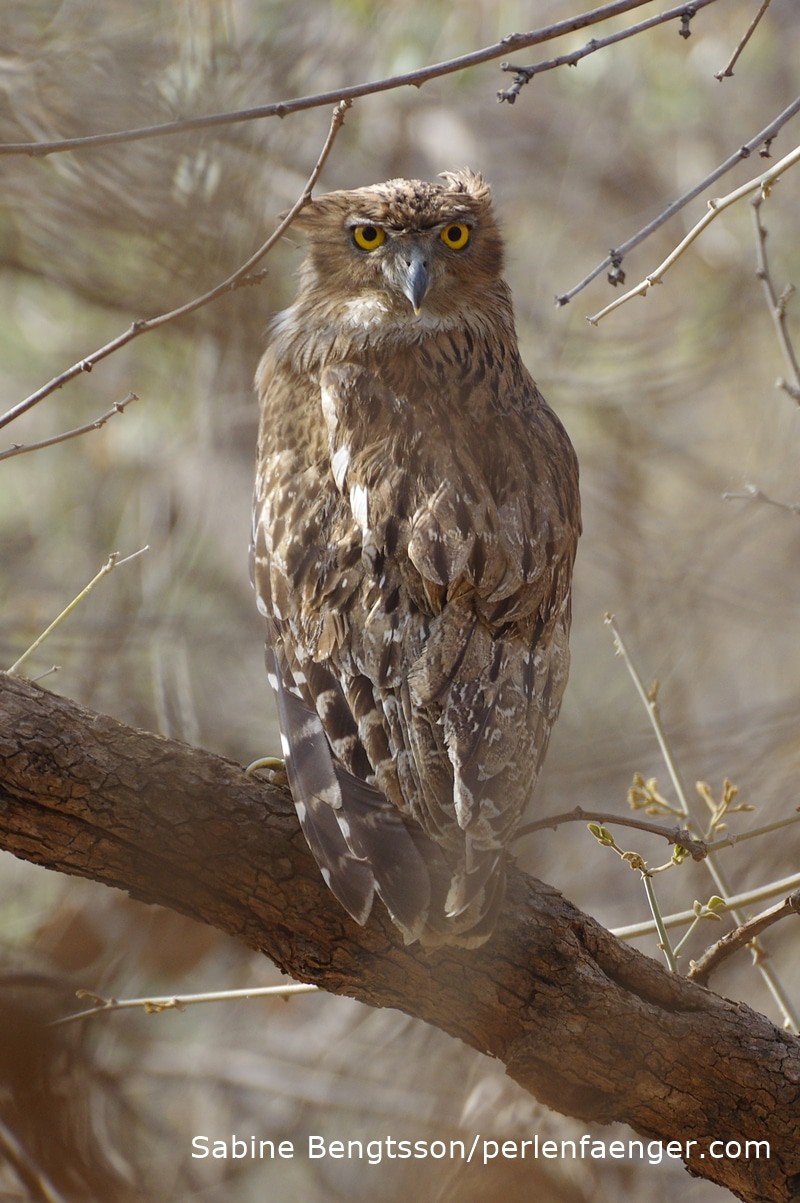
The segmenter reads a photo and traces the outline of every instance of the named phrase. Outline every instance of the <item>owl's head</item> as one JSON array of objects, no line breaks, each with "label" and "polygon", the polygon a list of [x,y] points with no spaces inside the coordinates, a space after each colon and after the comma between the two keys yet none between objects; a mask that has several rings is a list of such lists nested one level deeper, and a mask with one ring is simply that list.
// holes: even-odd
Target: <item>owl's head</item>
[{"label": "owl's head", "polygon": [[502,283],[503,243],[492,211],[491,190],[482,176],[467,169],[442,174],[442,183],[397,179],[354,190],[332,192],[309,203],[294,224],[308,236],[308,255],[304,270],[303,298],[338,309],[338,316],[366,326],[386,322],[396,325],[438,324],[462,317],[471,309],[485,310],[488,290]]}]

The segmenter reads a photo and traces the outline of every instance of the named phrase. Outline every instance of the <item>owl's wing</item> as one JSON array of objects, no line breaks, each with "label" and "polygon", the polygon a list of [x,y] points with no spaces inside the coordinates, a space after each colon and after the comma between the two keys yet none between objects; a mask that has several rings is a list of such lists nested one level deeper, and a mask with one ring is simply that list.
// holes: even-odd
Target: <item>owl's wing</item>
[{"label": "owl's wing", "polygon": [[[297,613],[290,613],[286,598],[292,594],[301,599],[308,589],[303,556],[293,559],[281,543],[267,551],[271,538],[257,499],[250,570],[261,610],[267,620],[268,637],[267,656],[269,680],[275,694],[288,779],[303,833],[329,888],[356,923],[366,923],[376,891],[408,943],[419,938],[429,913],[430,882],[425,860],[395,807],[378,791],[334,759],[332,745],[353,739],[355,727],[337,680],[326,667],[306,658],[303,668],[297,660],[304,646]],[[260,481],[268,492],[273,530],[283,530],[285,500],[291,509],[295,496],[292,478],[282,481]],[[273,603],[273,584],[277,580],[284,610]]]}]

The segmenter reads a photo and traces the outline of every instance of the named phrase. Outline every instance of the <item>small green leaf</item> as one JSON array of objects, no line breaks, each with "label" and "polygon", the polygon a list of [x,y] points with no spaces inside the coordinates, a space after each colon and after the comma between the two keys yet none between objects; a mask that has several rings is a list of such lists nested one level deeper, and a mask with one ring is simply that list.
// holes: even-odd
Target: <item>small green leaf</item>
[{"label": "small green leaf", "polygon": [[608,829],[597,823],[592,822],[587,825],[589,831],[603,846],[614,846],[614,841],[612,836]]}]

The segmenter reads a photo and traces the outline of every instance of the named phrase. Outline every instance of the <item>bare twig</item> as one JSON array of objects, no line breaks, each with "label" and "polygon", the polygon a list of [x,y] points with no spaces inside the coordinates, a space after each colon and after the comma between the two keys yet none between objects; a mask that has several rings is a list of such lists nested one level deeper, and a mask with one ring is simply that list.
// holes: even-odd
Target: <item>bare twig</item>
[{"label": "bare twig", "polygon": [[762,0],[761,6],[734,51],[726,66],[719,72],[715,73],[715,78],[720,81],[728,77],[732,77],[734,73],[733,68],[741,54],[761,20],[772,0]]},{"label": "bare twig", "polygon": [[42,680],[51,675],[61,671],[61,665],[52,665],[51,667],[43,672],[38,674],[34,677],[28,679],[33,683],[37,683]]},{"label": "bare twig", "polygon": [[[607,19],[644,6],[649,0],[617,0],[599,7],[530,32],[511,34],[494,44],[463,55],[402,74],[331,91],[268,104],[248,109],[173,121],[152,126],[47,142],[0,144],[0,154],[38,156],[138,140],[260,119],[285,116],[297,112],[325,106],[407,86],[419,87],[431,80],[499,58],[511,52],[527,48],[591,26]],[[695,8],[711,3],[716,0],[695,0]]]},{"label": "bare twig", "polygon": [[687,818],[691,818],[691,810],[688,799],[688,794],[677,765],[670,748],[660,719],[660,715],[655,688],[647,691],[623,640],[614,616],[606,613],[604,620],[612,632],[616,651],[622,658],[649,718],[678,800],[681,812]]},{"label": "bare twig", "polygon": [[220,284],[198,297],[170,311],[149,319],[134,321],[127,331],[76,363],[8,411],[0,419],[0,428],[5,426],[83,372],[91,371],[96,364],[140,335],[174,321],[206,305],[238,286],[282,236],[300,211],[308,202],[351,102],[347,100],[339,103],[334,110],[323,147],[301,195],[269,237],[248,260]]},{"label": "bare twig", "polygon": [[[678,212],[759,147],[770,142],[784,125],[800,111],[800,97],[798,97],[767,126],[730,156],[701,181],[668,205],[660,214],[626,241],[610,251],[607,257],[574,287],[555,298],[556,305],[564,305],[568,303],[602,273],[612,268],[618,269],[625,255],[640,244]],[[618,275],[614,282],[622,282]]]},{"label": "bare twig", "polygon": [[795,813],[768,824],[761,825],[744,832],[728,834],[706,844],[707,853],[711,853],[727,847],[732,847],[738,844],[785,828],[800,823],[800,813]]},{"label": "bare twig", "polygon": [[79,593],[59,614],[7,671],[11,675],[18,675],[22,666],[44,642],[79,605],[105,576],[109,574],[114,568],[129,562],[150,549],[147,545],[136,552],[120,559],[120,552],[113,552],[100,570]]},{"label": "bare twig", "polygon": [[749,920],[724,936],[705,951],[699,959],[691,964],[687,977],[703,985],[707,984],[710,975],[727,957],[749,944],[766,929],[787,916],[800,914],[800,890],[796,890],[780,904]]},{"label": "bare twig", "polygon": [[[724,899],[714,908],[716,914],[728,913],[743,907],[763,902],[800,888],[800,874],[795,874],[789,877]],[[655,934],[656,928],[651,919],[634,924],[612,929],[614,935],[623,940],[629,940]],[[668,929],[690,925],[698,916],[695,908],[666,916],[662,919]]]},{"label": "bare twig", "polygon": [[767,231],[761,219],[761,207],[764,195],[758,194],[751,203],[754,219],[757,263],[756,274],[762,285],[781,349],[790,375],[790,380],[780,379],[776,382],[777,386],[783,388],[791,398],[800,404],[800,363],[788,331],[786,318],[788,302],[794,292],[794,285],[788,285],[778,296],[772,279],[766,247]]},{"label": "bare twig", "polygon": [[658,944],[664,954],[667,965],[671,972],[678,973],[677,957],[670,940],[657,899],[653,882],[649,873],[643,869],[641,876],[646,895],[658,936]]},{"label": "bare twig", "polygon": [[686,828],[658,824],[628,816],[621,816],[604,812],[585,810],[577,805],[573,810],[544,818],[523,825],[516,834],[518,839],[543,829],[553,829],[564,823],[581,821],[624,826],[656,835],[666,839],[669,844],[682,847],[695,860],[703,860],[707,853],[705,842],[694,837]]},{"label": "bare twig", "polygon": [[[683,935],[674,946],[676,956],[680,954],[680,950],[687,942],[699,924],[704,921],[711,921],[720,922],[720,916],[716,913],[720,906],[724,906],[724,900],[715,895],[707,903],[702,904],[696,900],[693,904],[694,918],[687,928]],[[662,925],[667,922],[662,916]]]},{"label": "bare twig", "polygon": [[708,210],[660,265],[637,285],[593,315],[586,317],[592,326],[635,296],[645,296],[653,286],[661,282],[666,273],[715,218],[727,208],[755,192],[759,192],[763,196],[768,195],[771,186],[783,173],[800,162],[800,147],[795,147],[791,152],[765,172],[747,182],[723,197],[711,199],[708,203]]},{"label": "bare twig", "polygon": [[91,422],[58,435],[30,444],[16,444],[0,453],[0,461],[19,455],[35,451],[58,444],[100,428],[115,415],[123,413],[128,404],[139,399],[136,393],[131,392],[121,401],[115,402],[113,407],[99,418]]},{"label": "bare twig", "polygon": [[746,483],[741,491],[731,491],[721,494],[724,500],[744,499],[760,501],[795,514],[800,514],[800,502],[783,502],[775,499],[766,494],[756,484]]},{"label": "bare twig", "polygon": [[319,986],[303,983],[289,983],[285,985],[228,990],[195,994],[122,999],[107,999],[85,990],[77,991],[78,997],[92,1000],[96,1005],[53,1021],[51,1027],[61,1026],[90,1018],[99,1014],[127,1009],[141,1009],[148,1013],[155,1014],[170,1010],[182,1010],[191,1005],[270,997],[286,999],[293,996],[318,992]]},{"label": "bare twig", "polygon": [[13,1168],[28,1197],[38,1203],[68,1203],[67,1199],[57,1188],[40,1166],[33,1161],[30,1150],[24,1146],[13,1129],[0,1118],[0,1152]]},{"label": "bare twig", "polygon": [[576,66],[582,59],[595,52],[669,21],[685,17],[690,7],[691,15],[714,0],[697,0],[691,6],[684,3],[663,13],[601,39],[592,39],[580,49],[543,62],[527,66],[521,66],[510,63],[501,63],[501,71],[514,73],[516,77],[509,88],[498,92],[498,100],[511,104],[515,102],[523,87],[539,74],[563,66]]}]

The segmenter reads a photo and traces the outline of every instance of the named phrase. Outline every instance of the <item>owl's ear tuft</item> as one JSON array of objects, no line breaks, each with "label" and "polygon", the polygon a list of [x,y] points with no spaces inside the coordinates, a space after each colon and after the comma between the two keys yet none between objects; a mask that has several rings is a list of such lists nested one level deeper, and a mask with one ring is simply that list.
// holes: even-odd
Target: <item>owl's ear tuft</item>
[{"label": "owl's ear tuft", "polygon": [[448,191],[467,194],[479,200],[489,202],[491,198],[491,187],[480,173],[472,171],[469,167],[453,171],[447,171],[440,173],[440,177],[446,181]]},{"label": "owl's ear tuft", "polygon": [[[333,206],[330,202],[331,193],[311,200],[302,208],[292,222],[289,229],[305,233],[312,229],[316,222],[321,218],[325,217]],[[289,212],[288,208],[277,215],[280,222],[285,219]]]}]

